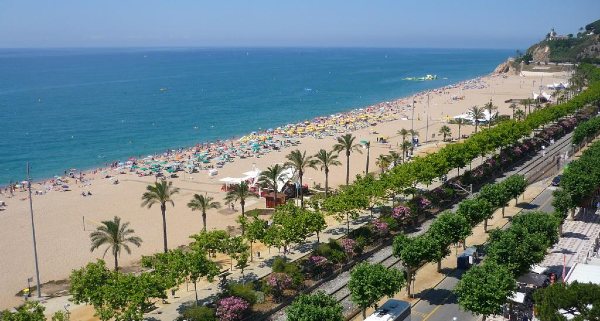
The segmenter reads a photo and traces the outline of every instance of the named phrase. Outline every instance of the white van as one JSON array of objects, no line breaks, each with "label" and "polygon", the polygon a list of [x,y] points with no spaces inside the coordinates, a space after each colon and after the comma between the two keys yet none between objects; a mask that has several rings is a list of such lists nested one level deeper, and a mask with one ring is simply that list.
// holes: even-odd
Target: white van
[{"label": "white van", "polygon": [[375,312],[365,319],[365,321],[411,321],[411,306],[408,302],[394,299],[390,299],[375,311]]}]

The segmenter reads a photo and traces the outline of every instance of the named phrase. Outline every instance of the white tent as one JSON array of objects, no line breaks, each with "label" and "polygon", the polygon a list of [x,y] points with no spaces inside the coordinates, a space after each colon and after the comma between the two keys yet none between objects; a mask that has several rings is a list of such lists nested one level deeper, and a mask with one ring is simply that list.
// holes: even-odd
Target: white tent
[{"label": "white tent", "polygon": [[519,292],[514,292],[513,296],[510,298],[509,299],[509,300],[514,302],[523,304],[525,301],[525,293]]}]

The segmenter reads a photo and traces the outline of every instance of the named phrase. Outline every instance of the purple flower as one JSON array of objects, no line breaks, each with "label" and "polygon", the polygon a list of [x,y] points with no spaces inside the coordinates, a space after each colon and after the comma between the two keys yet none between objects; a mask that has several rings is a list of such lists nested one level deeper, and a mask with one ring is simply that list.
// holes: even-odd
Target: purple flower
[{"label": "purple flower", "polygon": [[352,256],[354,252],[356,245],[356,241],[352,239],[348,238],[347,238],[341,241],[342,248],[343,247],[345,252],[348,256]]},{"label": "purple flower", "polygon": [[312,264],[318,267],[321,267],[328,263],[328,259],[326,257],[315,255],[316,256],[311,256],[309,259]]},{"label": "purple flower", "polygon": [[217,304],[216,314],[219,320],[230,321],[235,321],[240,320],[243,316],[244,312],[248,310],[249,306],[250,306],[248,302],[238,297],[232,296],[221,299]]},{"label": "purple flower", "polygon": [[280,291],[287,289],[291,286],[292,282],[291,278],[286,274],[284,273],[271,273],[267,279],[267,284],[273,288],[274,289]]},{"label": "purple flower", "polygon": [[387,234],[389,230],[388,224],[378,219],[373,222],[373,225],[376,231],[377,232],[382,235]]},{"label": "purple flower", "polygon": [[419,197],[417,205],[424,209],[431,205],[431,201],[428,199],[424,197]]},{"label": "purple flower", "polygon": [[402,219],[406,217],[411,215],[411,211],[409,207],[403,206],[398,206],[394,208],[392,213],[392,217],[396,219]]}]

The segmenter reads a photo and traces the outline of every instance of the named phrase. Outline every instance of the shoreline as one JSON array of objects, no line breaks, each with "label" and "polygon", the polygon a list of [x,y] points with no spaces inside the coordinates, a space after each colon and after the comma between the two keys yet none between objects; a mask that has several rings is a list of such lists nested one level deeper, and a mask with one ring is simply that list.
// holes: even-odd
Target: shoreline
[{"label": "shoreline", "polygon": [[[429,143],[414,152],[425,153],[435,148],[442,139],[438,132],[441,125],[447,124],[447,114],[451,117],[462,113],[471,106],[484,104],[493,96],[501,114],[511,114],[508,104],[503,101],[512,98],[525,98],[531,96],[531,83],[536,80],[539,85],[540,78],[490,74],[476,79],[486,86],[479,86],[474,82],[467,84],[468,80],[418,93],[414,95],[372,105],[388,104],[390,119],[383,118],[372,127],[370,121],[356,121],[347,127],[339,125],[340,131],[320,137],[315,133],[293,138],[300,144],[289,144],[277,149],[261,148],[258,155],[244,158],[236,157],[234,163],[226,162],[216,176],[207,176],[207,170],[170,179],[182,191],[174,196],[175,206],[167,209],[169,245],[173,248],[191,242],[188,236],[201,230],[201,220],[198,212],[192,212],[186,205],[194,194],[207,193],[221,203],[225,194],[221,189],[222,184],[219,180],[225,177],[237,177],[246,171],[263,170],[268,166],[286,161],[285,156],[293,149],[305,150],[308,155],[312,155],[322,148],[330,150],[335,142],[335,137],[350,131],[357,139],[371,141],[371,172],[379,171],[375,163],[376,157],[396,149],[401,139],[396,132],[402,128],[410,129],[411,123],[408,103],[411,97],[415,97],[414,128],[419,130],[420,141],[424,143],[426,120],[429,120]],[[130,223],[136,234],[144,240],[141,248],[134,248],[131,255],[122,255],[120,260],[123,266],[130,266],[143,256],[162,251],[162,230],[158,208],[147,209],[140,207],[140,198],[147,185],[155,183],[155,176],[137,176],[135,171],[122,174],[108,169],[109,173],[120,180],[120,184],[115,184],[100,173],[87,174],[83,183],[70,184],[71,192],[52,192],[34,196],[34,207],[42,283],[68,278],[70,271],[102,257],[102,252],[89,252],[89,233],[96,228],[101,221],[117,216]],[[7,205],[0,213],[0,224],[14,227],[0,235],[4,255],[9,259],[0,261],[0,270],[5,271],[0,277],[0,302],[7,307],[18,304],[22,298],[13,296],[26,284],[27,278],[33,275],[33,258],[27,192],[17,190],[13,198],[4,199],[5,195],[0,195],[0,200],[5,200]],[[234,225],[240,211],[224,209],[208,211],[207,229],[225,229]],[[341,166],[332,168],[329,176],[331,189],[344,183],[346,159],[340,156]],[[365,171],[365,154],[353,153],[350,158],[351,177]],[[324,182],[324,174],[318,170],[308,169],[304,175],[304,182],[311,187]],[[247,200],[246,209],[264,208],[264,198]],[[473,126],[465,125],[460,133],[469,135],[473,130]],[[452,131],[452,137],[456,137],[457,125],[448,124]],[[553,78],[544,77],[544,81],[560,81],[561,74]],[[345,113],[356,117],[356,113],[362,108],[356,108]],[[430,97],[430,113],[426,113],[427,93]],[[386,137],[386,143],[375,142],[378,137]],[[33,190],[38,189],[44,184],[34,183]],[[91,191],[93,195],[83,197],[81,193]],[[218,145],[213,143],[213,149],[217,151]],[[247,149],[236,148],[242,153]],[[375,116],[379,110],[371,110]]]},{"label": "shoreline", "polygon": [[[373,108],[384,106],[390,112],[392,108],[390,105],[401,103],[410,98],[417,99],[427,95],[427,93],[431,93],[446,89],[451,89],[466,84],[479,81],[487,77],[491,77],[500,75],[493,72],[447,85],[426,90],[419,91],[407,96],[403,96],[392,99],[388,101],[383,101],[370,105],[348,109],[326,116],[316,116],[311,119],[305,119],[297,122],[279,126],[276,128],[295,127],[299,127],[306,123],[313,123],[318,120],[321,121],[329,119],[351,115],[371,113]],[[199,142],[191,146],[166,148],[163,152],[158,151],[151,153],[146,153],[146,156],[151,156],[154,158],[167,157],[174,153],[184,153],[198,147],[208,146],[212,144],[229,144],[249,136],[262,136],[273,134],[267,130],[263,130],[259,129],[240,136],[235,136],[228,139],[219,139],[203,142]],[[92,165],[83,167],[75,171],[80,175],[85,175],[95,174],[110,169],[115,169],[109,164],[117,164],[121,162],[121,158],[110,162],[105,162],[105,166]],[[57,173],[53,176],[36,179],[31,181],[32,186],[39,185],[63,176]],[[10,182],[5,185],[0,184],[0,196],[6,195],[5,190],[13,183],[17,188],[28,179],[24,178],[15,182]],[[126,160],[137,159],[144,154],[136,156],[123,156]],[[66,177],[70,169],[74,169],[74,166],[68,166],[68,169],[64,169],[62,174]],[[289,139],[298,139],[306,137],[301,135],[298,137],[289,137]],[[430,82],[436,80],[426,80]],[[408,108],[408,105],[402,108]],[[398,105],[393,107],[398,108]]]}]

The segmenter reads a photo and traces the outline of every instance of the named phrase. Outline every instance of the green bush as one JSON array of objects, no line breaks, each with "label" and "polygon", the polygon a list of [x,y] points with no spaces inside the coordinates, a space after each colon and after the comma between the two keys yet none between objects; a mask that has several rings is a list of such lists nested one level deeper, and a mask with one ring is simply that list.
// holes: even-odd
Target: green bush
[{"label": "green bush", "polygon": [[216,321],[218,320],[215,315],[215,311],[214,309],[202,306],[196,306],[186,309],[183,313],[183,319],[190,321]]},{"label": "green bush", "polygon": [[253,285],[250,283],[246,284],[234,282],[228,284],[227,292],[227,296],[234,296],[239,297],[250,303],[251,305],[256,304],[257,300],[257,294],[253,289]]},{"label": "green bush", "polygon": [[335,264],[340,263],[346,260],[346,255],[342,247],[336,240],[330,239],[328,243],[323,243],[319,245],[315,251],[315,254],[326,257],[329,261]]},{"label": "green bush", "polygon": [[369,243],[365,237],[361,235],[362,236],[358,236],[355,240],[356,241],[355,252],[358,255],[362,254],[366,245],[370,244]]},{"label": "green bush", "polygon": [[349,238],[351,238],[357,240],[362,237],[365,241],[365,242],[369,242],[372,238],[373,234],[372,230],[366,226],[362,226],[354,230],[349,233]]},{"label": "green bush", "polygon": [[292,277],[293,286],[296,287],[302,284],[304,280],[304,277],[299,266],[293,262],[286,262],[285,258],[277,257],[273,260],[272,271],[276,273],[283,273],[287,274],[291,279]]},{"label": "green bush", "polygon": [[399,220],[397,220],[390,216],[383,216],[378,219],[383,222],[384,222],[389,225],[388,226],[389,230],[396,231],[398,231],[401,227],[398,221]]}]

